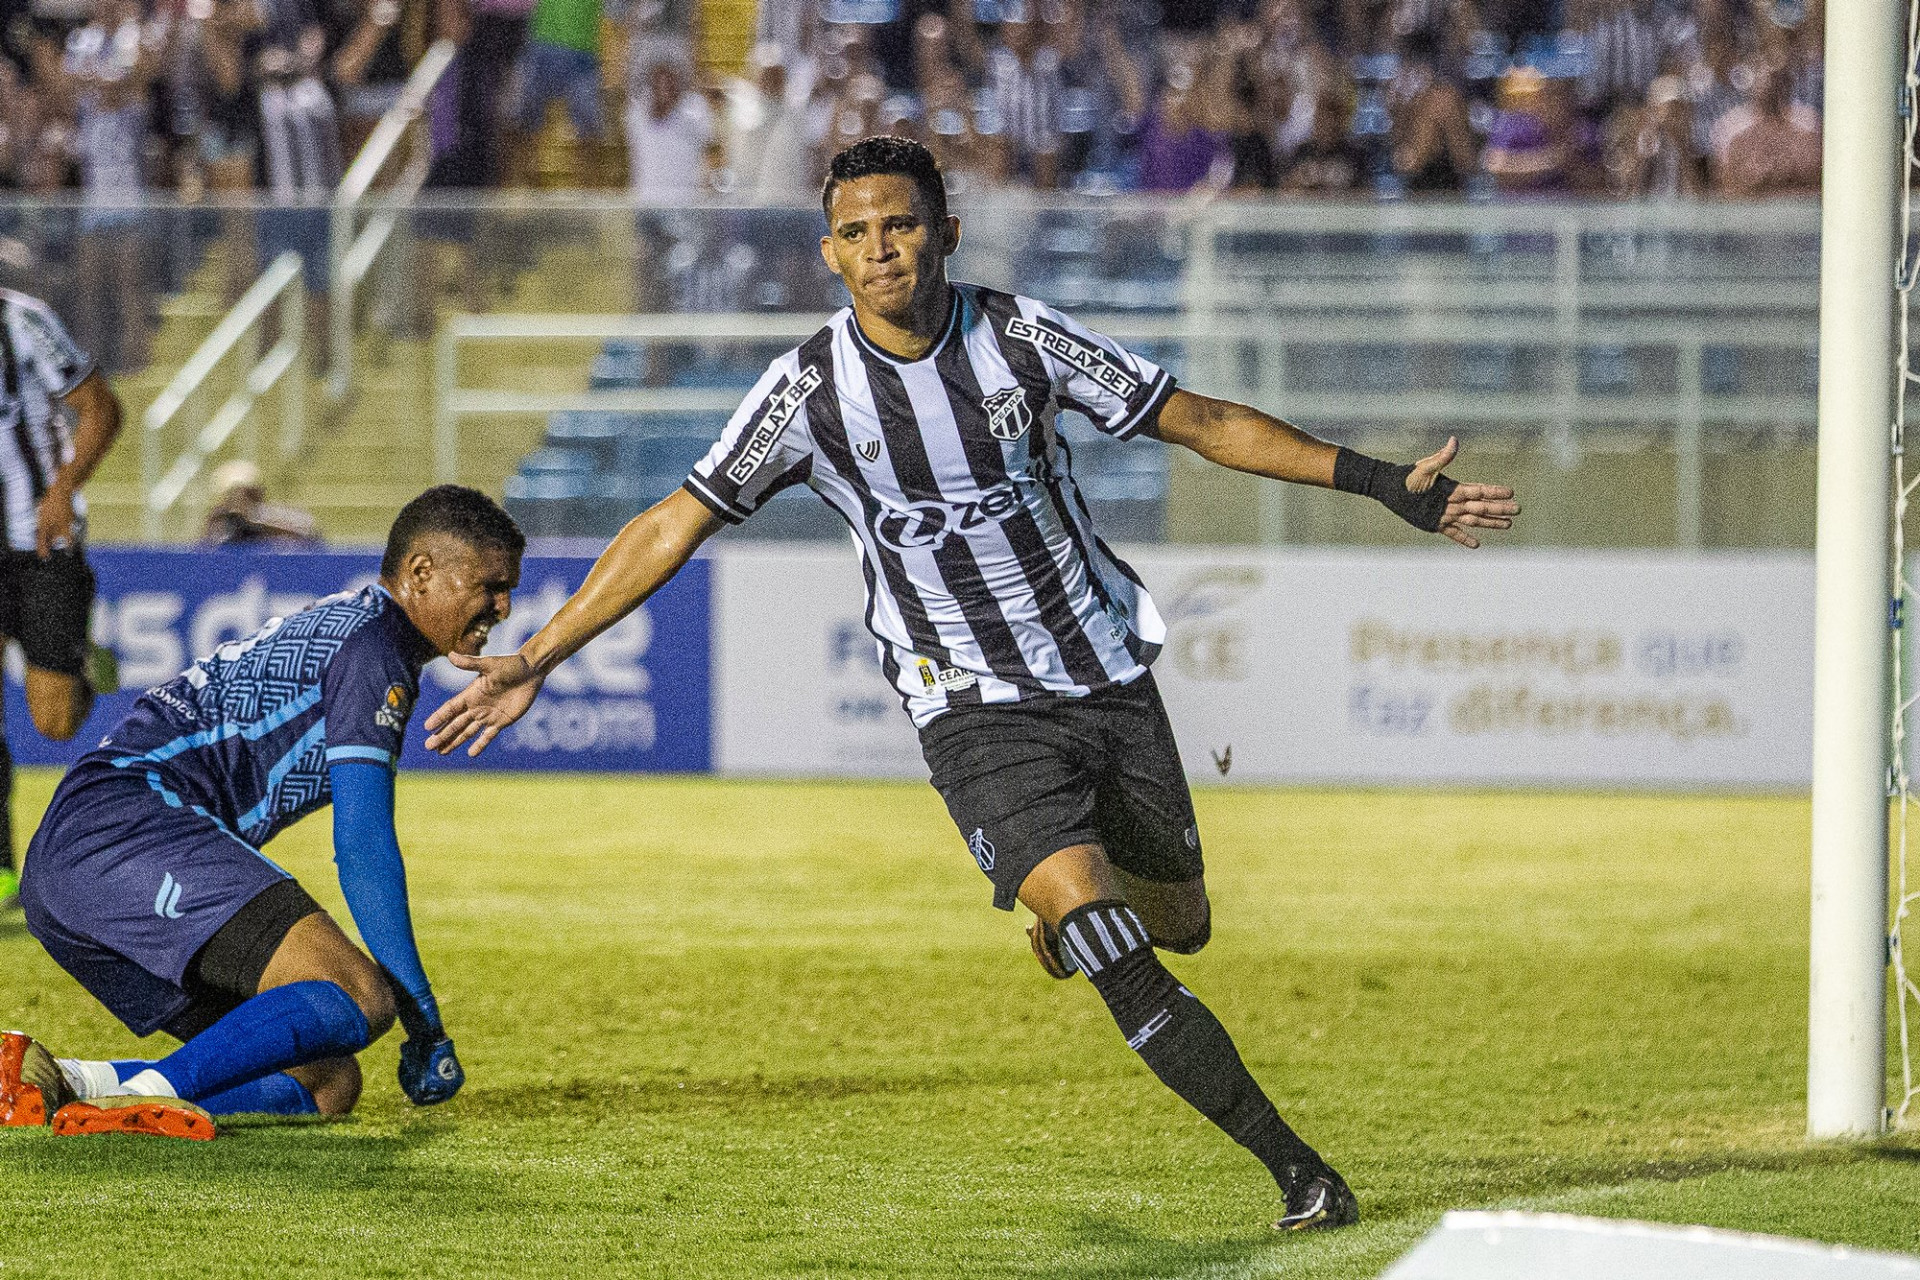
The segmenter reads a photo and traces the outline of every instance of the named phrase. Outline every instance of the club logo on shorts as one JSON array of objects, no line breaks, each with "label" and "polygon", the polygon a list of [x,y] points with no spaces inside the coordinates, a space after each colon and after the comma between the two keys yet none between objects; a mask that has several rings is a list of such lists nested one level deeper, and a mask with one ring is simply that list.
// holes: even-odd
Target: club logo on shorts
[{"label": "club logo on shorts", "polygon": [[1199,851],[1199,839],[1196,825],[1189,825],[1184,832],[1185,843],[1190,850]]},{"label": "club logo on shorts", "polygon": [[154,910],[156,915],[166,919],[179,919],[182,914],[178,905],[184,887],[169,873],[165,873],[154,902]]},{"label": "club logo on shorts", "polygon": [[978,864],[983,872],[991,872],[995,865],[996,849],[992,842],[986,837],[982,828],[977,827],[968,840],[968,846]]},{"label": "club logo on shorts", "polygon": [[375,714],[375,722],[382,727],[398,731],[404,728],[413,706],[413,694],[401,684],[392,684],[384,695],[383,704]]},{"label": "club logo on shorts", "polygon": [[1032,417],[1024,389],[1016,386],[992,394],[983,401],[983,408],[987,411],[989,433],[999,440],[1015,441],[1025,434],[1032,424]]},{"label": "club logo on shorts", "polygon": [[860,441],[856,446],[856,451],[860,458],[868,463],[876,462],[881,452],[882,444],[879,438]]}]

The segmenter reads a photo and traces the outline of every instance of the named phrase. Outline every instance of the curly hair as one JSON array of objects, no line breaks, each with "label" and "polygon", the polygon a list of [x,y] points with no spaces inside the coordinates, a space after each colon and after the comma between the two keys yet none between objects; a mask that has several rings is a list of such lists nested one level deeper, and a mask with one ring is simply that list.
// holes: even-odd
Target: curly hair
[{"label": "curly hair", "polygon": [[831,227],[831,200],[840,183],[871,176],[900,175],[912,180],[924,199],[932,222],[944,222],[948,214],[947,195],[944,177],[937,161],[930,150],[919,142],[899,136],[881,135],[866,138],[843,149],[832,158],[822,190],[822,209]]},{"label": "curly hair", "polygon": [[420,537],[442,532],[474,548],[498,548],[517,558],[524,552],[526,538],[512,517],[490,497],[471,487],[449,484],[432,487],[404,505],[391,526],[381,565],[382,577],[392,577],[400,571],[403,560]]}]

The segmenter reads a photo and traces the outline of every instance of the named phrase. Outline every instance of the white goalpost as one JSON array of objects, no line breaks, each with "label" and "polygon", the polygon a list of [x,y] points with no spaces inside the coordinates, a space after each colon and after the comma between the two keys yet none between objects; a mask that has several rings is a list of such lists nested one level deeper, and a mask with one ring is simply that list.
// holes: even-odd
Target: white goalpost
[{"label": "white goalpost", "polygon": [[[1908,490],[1900,455],[1905,379],[1904,295],[1911,282],[1905,254],[1907,162],[1912,136],[1911,19],[1899,0],[1828,0],[1826,42],[1820,306],[1818,463],[1809,1018],[1808,1132],[1811,1139],[1878,1136],[1887,1123],[1885,1084],[1887,969],[1890,954],[1888,920],[1889,798],[1905,791],[1904,755],[1897,740],[1906,694],[1898,685],[1901,573],[1894,534]],[[1894,733],[1888,733],[1889,689],[1894,690]]]}]

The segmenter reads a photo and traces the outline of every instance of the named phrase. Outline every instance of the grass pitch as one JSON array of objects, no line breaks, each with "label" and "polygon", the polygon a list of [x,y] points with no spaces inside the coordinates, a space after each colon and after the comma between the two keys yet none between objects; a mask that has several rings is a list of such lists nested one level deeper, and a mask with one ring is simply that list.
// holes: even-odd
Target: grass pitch
[{"label": "grass pitch", "polygon": [[[396,1036],[370,1050],[363,1112],[344,1124],[234,1123],[211,1145],[0,1132],[0,1272],[39,1276],[414,1275],[1373,1276],[1451,1208],[1500,1206],[1700,1222],[1895,1249],[1920,1249],[1920,1146],[1909,1136],[1872,1147],[1809,1147],[1803,1140],[1807,809],[1803,800],[1211,791],[1198,796],[1217,913],[1214,945],[1170,966],[1218,1012],[1282,1110],[1354,1183],[1364,1225],[1326,1237],[1274,1237],[1278,1196],[1261,1168],[1149,1077],[1086,985],[1045,979],[926,787],[468,775],[402,778],[400,821],[422,947],[470,1077],[463,1095],[435,1111],[408,1108],[393,1083]],[[137,1043],[47,959],[13,916],[0,924],[0,1024],[20,1024],[64,1052],[136,1055]],[[284,836],[272,854],[338,911],[323,818]],[[37,815],[54,779],[45,770],[22,777],[21,817]]]}]

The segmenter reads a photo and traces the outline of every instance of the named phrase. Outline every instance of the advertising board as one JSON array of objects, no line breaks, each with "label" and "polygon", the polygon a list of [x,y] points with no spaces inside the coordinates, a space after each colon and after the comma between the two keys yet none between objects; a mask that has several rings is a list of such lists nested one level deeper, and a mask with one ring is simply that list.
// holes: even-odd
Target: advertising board
[{"label": "advertising board", "polygon": [[[428,665],[407,737],[403,766],[517,769],[706,771],[711,765],[707,561],[696,560],[639,611],[605,633],[554,672],[533,712],[509,730],[479,759],[437,757],[420,747],[426,716],[470,678],[443,659]],[[115,650],[123,692],[101,697],[80,734],[70,743],[51,743],[33,730],[25,708],[17,646],[8,647],[5,727],[17,763],[65,764],[93,745],[130,707],[141,690],[167,680],[220,643],[250,635],[271,617],[290,613],[329,593],[362,586],[378,577],[378,556],[371,552],[287,554],[96,548],[88,553],[99,583],[93,630],[96,640]],[[591,558],[528,556],[511,616],[492,630],[488,652],[509,652],[546,621],[585,577]]]},{"label": "advertising board", "polygon": [[[1315,549],[1155,548],[1128,550],[1170,624],[1167,648],[1155,666],[1191,774],[1200,780],[1234,782],[1803,787],[1811,776],[1812,562],[1806,555]],[[915,740],[864,633],[860,573],[849,548],[728,549],[716,566],[716,767],[723,772],[824,775],[925,776]]]}]

